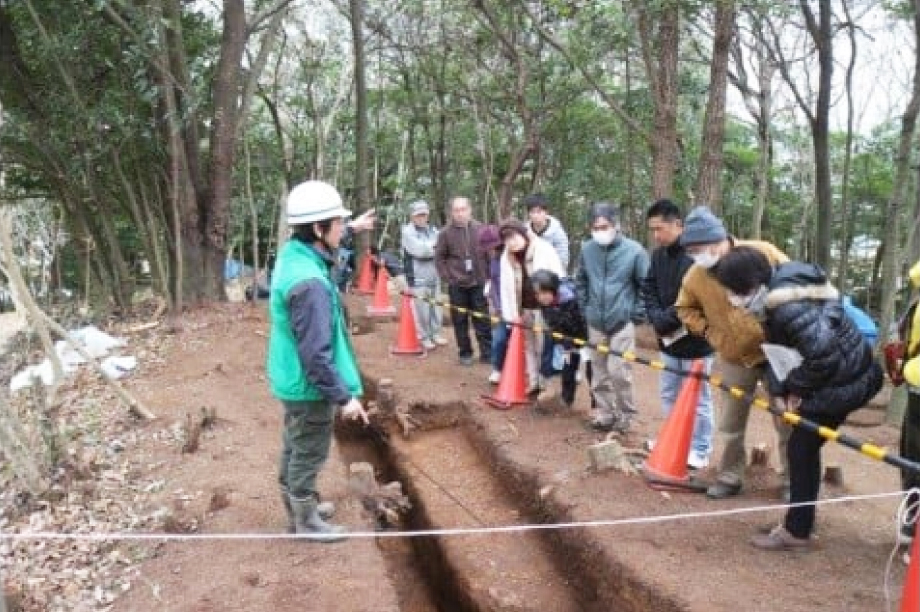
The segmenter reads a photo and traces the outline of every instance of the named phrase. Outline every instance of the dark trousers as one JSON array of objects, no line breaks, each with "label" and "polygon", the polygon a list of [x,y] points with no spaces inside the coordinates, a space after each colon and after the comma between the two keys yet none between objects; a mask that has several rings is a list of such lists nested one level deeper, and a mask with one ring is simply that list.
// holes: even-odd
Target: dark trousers
[{"label": "dark trousers", "polygon": [[317,499],[316,480],[319,472],[327,460],[332,439],[335,408],[332,404],[323,401],[309,402],[284,402],[284,418],[283,445],[279,463],[279,485],[287,491],[292,499],[299,500]]},{"label": "dark trousers", "polygon": [[[581,356],[579,350],[571,350],[569,361],[560,372],[552,368],[552,355],[548,361],[544,357],[541,361],[540,375],[547,379],[558,374],[561,378],[561,397],[563,402],[567,405],[571,406],[574,402],[578,385],[576,376],[580,366]],[[586,368],[586,377],[589,388],[590,387],[592,376],[591,363],[587,361]],[[594,406],[592,396],[592,409]]]},{"label": "dark trousers", "polygon": [[554,376],[557,372],[553,368],[552,364],[555,342],[551,333],[548,332],[543,334],[543,341],[541,358],[540,371],[541,375],[546,378]]},{"label": "dark trousers", "polygon": [[[908,391],[908,399],[902,423],[899,452],[901,456],[915,462],[920,462],[920,393],[915,393]],[[901,477],[902,489],[907,490],[914,488],[920,488],[920,475],[908,470],[901,470]],[[908,500],[908,507],[914,506],[913,510],[909,511],[906,518],[908,524],[914,523],[917,515],[916,506],[920,501],[920,496],[911,493]]]},{"label": "dark trousers", "polygon": [[[812,502],[817,501],[821,477],[821,462],[820,451],[825,439],[800,427],[794,427],[789,437],[787,450],[790,484],[790,504]],[[785,519],[785,527],[794,537],[807,538],[812,534],[816,513],[814,504],[788,509]],[[846,417],[809,414],[805,413],[803,417],[829,428],[837,429]]]},{"label": "dark trousers", "polygon": [[451,318],[460,357],[472,357],[473,351],[469,333],[469,322],[472,318],[481,361],[490,361],[491,353],[491,325],[488,316],[488,306],[483,291],[483,285],[479,284],[471,287],[448,286],[448,294],[451,305],[487,315],[480,317],[473,317],[467,312],[461,312],[454,308],[450,309]]}]

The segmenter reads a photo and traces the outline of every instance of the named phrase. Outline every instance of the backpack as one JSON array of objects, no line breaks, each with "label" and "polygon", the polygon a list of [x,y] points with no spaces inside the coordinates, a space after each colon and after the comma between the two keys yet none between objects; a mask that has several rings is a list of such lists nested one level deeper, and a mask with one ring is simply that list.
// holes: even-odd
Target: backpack
[{"label": "backpack", "polygon": [[871,316],[854,304],[850,296],[844,295],[842,299],[843,308],[846,314],[860,332],[871,347],[874,347],[878,339],[878,328]]}]

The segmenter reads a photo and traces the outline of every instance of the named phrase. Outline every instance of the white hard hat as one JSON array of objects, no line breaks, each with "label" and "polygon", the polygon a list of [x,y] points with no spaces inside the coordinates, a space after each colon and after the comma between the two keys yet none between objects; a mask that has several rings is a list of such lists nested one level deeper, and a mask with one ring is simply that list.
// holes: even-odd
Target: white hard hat
[{"label": "white hard hat", "polygon": [[321,181],[311,180],[300,184],[293,188],[288,195],[286,206],[287,221],[289,225],[302,225],[330,219],[349,217],[352,213],[344,208],[341,196],[333,186]]}]

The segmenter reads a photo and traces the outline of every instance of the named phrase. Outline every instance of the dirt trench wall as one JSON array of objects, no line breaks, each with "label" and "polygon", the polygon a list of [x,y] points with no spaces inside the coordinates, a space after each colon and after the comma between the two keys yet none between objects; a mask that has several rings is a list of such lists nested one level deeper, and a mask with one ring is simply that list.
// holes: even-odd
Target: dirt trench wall
[{"label": "dirt trench wall", "polygon": [[[686,612],[686,606],[663,594],[626,565],[609,554],[596,538],[596,530],[577,529],[541,530],[540,535],[548,545],[559,573],[574,585],[584,610],[602,612]],[[550,494],[541,498],[540,491],[546,484],[536,470],[514,459],[506,440],[499,439],[476,415],[479,406],[463,402],[448,402],[443,405],[432,402],[404,402],[395,388],[395,402],[410,409],[411,414],[423,425],[412,436],[424,436],[426,430],[452,428],[480,453],[485,464],[491,466],[493,475],[522,514],[522,520],[545,524],[577,521],[570,508]],[[418,558],[427,565],[441,598],[449,609],[465,611],[489,609],[488,605],[474,599],[470,585],[463,584],[463,577],[453,570],[437,538],[419,538],[413,542]],[[411,529],[450,527],[433,523],[412,481],[411,464],[395,443],[378,447],[380,455],[404,486],[414,505]],[[364,375],[366,398],[378,402],[379,385],[375,377]],[[401,435],[391,427],[391,436]]]},{"label": "dirt trench wall", "polygon": [[[626,566],[608,555],[593,537],[590,529],[573,528],[569,529],[548,530],[541,532],[550,544],[561,571],[577,584],[576,588],[585,595],[594,594],[585,603],[588,610],[603,612],[687,612],[688,608],[661,593]],[[464,432],[473,446],[495,467],[494,474],[515,498],[526,516],[538,523],[557,523],[578,521],[567,506],[560,503],[551,495],[541,498],[539,492],[547,483],[541,481],[537,471],[514,460],[503,443],[492,435],[473,415]]]}]

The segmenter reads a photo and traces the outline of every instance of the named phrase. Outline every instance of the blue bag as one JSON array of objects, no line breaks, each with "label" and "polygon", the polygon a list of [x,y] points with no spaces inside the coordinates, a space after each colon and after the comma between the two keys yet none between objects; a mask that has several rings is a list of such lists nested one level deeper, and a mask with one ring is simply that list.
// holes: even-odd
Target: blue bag
[{"label": "blue bag", "polygon": [[875,346],[878,338],[878,328],[872,317],[854,304],[850,296],[844,295],[842,298],[843,309],[847,315],[861,333],[870,346]]}]

